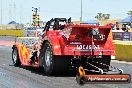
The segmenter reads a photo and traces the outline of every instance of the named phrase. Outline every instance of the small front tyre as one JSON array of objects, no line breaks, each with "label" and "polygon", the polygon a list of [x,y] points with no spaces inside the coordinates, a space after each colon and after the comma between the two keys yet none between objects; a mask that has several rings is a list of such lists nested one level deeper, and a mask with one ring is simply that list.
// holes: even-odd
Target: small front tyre
[{"label": "small front tyre", "polygon": [[14,47],[12,53],[12,57],[13,65],[16,66],[20,66],[21,64],[19,57],[18,51],[16,47]]}]

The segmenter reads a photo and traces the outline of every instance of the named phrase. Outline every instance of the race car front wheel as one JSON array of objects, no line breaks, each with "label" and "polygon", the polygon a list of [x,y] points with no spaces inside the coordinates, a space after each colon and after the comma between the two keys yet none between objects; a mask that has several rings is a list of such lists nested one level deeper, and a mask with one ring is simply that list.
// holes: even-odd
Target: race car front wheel
[{"label": "race car front wheel", "polygon": [[14,47],[12,53],[12,57],[13,65],[16,66],[20,66],[21,64],[19,57],[18,51],[16,47]]}]

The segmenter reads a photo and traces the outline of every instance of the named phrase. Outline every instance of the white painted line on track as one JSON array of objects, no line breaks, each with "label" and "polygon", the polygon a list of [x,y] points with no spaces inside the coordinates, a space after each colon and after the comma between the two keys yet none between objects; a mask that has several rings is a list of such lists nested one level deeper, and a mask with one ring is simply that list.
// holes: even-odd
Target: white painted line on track
[{"label": "white painted line on track", "polygon": [[120,61],[116,60],[112,60],[112,62],[120,63],[131,64],[132,64],[132,62]]}]

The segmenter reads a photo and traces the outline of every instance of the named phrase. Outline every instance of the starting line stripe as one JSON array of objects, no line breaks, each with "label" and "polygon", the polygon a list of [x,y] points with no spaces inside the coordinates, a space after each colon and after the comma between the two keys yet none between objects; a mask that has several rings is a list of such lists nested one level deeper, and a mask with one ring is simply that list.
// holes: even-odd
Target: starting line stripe
[{"label": "starting line stripe", "polygon": [[3,46],[13,46],[14,42],[15,41],[8,41],[0,40],[0,45]]}]

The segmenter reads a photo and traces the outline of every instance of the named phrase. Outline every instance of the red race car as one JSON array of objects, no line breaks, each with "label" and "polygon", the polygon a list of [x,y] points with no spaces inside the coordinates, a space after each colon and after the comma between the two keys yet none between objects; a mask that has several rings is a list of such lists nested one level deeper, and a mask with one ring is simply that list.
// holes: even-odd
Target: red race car
[{"label": "red race car", "polygon": [[[85,72],[92,72],[102,74],[107,74],[107,72],[112,71],[111,68],[115,71],[115,69],[116,69],[119,74],[122,74],[122,70],[119,69],[113,68],[110,65],[111,59],[111,55],[115,55],[115,52],[113,43],[111,26],[107,25],[107,26],[92,25],[84,24],[75,24],[71,22],[71,19],[61,18],[54,18],[47,22],[43,31],[39,36],[31,37],[19,37],[16,39],[16,43],[13,45],[12,49],[13,49],[12,53],[12,57],[13,63],[15,66],[26,65],[24,66],[42,67],[46,74],[49,75],[64,73],[68,71],[70,69],[75,69],[77,72],[80,66],[81,66]],[[80,72],[79,71],[78,76],[82,73]]]}]

